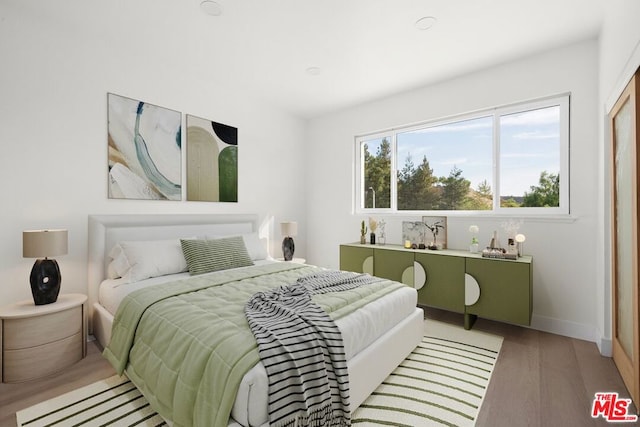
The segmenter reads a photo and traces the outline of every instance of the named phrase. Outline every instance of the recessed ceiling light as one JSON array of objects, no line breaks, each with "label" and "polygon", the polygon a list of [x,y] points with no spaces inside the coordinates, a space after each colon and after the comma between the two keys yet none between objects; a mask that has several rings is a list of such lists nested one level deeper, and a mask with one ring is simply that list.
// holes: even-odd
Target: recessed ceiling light
[{"label": "recessed ceiling light", "polygon": [[306,70],[306,72],[308,75],[315,76],[319,75],[321,73],[321,69],[319,67],[313,66],[312,67],[308,67]]},{"label": "recessed ceiling light", "polygon": [[208,15],[213,16],[220,16],[222,13],[222,9],[220,5],[216,2],[209,0],[205,0],[200,3],[200,7],[203,12]]},{"label": "recessed ceiling light", "polygon": [[417,29],[422,30],[427,30],[433,27],[437,21],[436,17],[431,16],[427,16],[419,19],[414,24]]}]

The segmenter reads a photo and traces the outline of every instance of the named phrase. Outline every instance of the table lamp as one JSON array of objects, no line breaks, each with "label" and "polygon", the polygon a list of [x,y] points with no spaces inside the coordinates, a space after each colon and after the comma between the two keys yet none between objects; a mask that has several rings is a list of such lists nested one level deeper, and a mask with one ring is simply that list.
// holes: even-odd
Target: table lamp
[{"label": "table lamp", "polygon": [[281,229],[281,233],[284,237],[282,244],[283,255],[285,261],[292,261],[295,248],[294,241],[292,237],[297,235],[297,222],[280,222]]},{"label": "table lamp", "polygon": [[522,256],[522,251],[523,243],[525,242],[526,238],[527,237],[523,234],[518,234],[515,236],[515,240],[517,244],[517,255],[518,257]]},{"label": "table lamp", "polygon": [[30,278],[31,289],[35,305],[43,305],[52,303],[56,301],[60,290],[61,280],[61,276],[58,264],[54,259],[48,257],[68,254],[68,230],[58,229],[55,230],[31,230],[23,231],[23,257],[28,258],[38,258],[35,262],[31,271]]}]

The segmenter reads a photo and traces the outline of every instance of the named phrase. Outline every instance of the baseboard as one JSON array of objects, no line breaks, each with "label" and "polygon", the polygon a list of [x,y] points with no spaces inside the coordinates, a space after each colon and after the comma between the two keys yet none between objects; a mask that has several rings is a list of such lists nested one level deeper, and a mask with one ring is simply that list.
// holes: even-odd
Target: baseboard
[{"label": "baseboard", "polygon": [[596,329],[593,326],[569,321],[560,319],[542,316],[533,314],[530,328],[555,334],[588,341],[598,344],[599,338],[597,339]]},{"label": "baseboard", "polygon": [[612,357],[612,338],[606,338],[602,332],[598,329],[596,330],[598,339],[597,338],[596,344],[602,356]]}]

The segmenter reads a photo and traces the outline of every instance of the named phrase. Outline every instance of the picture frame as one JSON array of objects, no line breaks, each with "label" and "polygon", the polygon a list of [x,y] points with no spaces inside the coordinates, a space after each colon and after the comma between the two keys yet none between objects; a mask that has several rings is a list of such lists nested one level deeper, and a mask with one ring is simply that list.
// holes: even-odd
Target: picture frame
[{"label": "picture frame", "polygon": [[187,193],[187,201],[230,202],[238,202],[238,128],[186,113]]},{"label": "picture frame", "polygon": [[182,197],[181,181],[182,177],[181,124],[181,112],[108,92],[107,97],[108,124],[107,129],[108,159],[108,199],[165,200],[181,201]]},{"label": "picture frame", "polygon": [[425,244],[428,249],[436,250],[447,249],[447,216],[423,216],[422,219],[426,229],[425,236]]}]

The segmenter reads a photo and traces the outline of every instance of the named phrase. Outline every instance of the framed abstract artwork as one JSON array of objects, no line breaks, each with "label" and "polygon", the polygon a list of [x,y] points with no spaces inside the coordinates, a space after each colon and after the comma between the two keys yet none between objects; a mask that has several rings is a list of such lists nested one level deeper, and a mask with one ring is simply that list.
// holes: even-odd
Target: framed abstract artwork
[{"label": "framed abstract artwork", "polygon": [[426,227],[426,231],[425,233],[427,242],[426,243],[427,247],[431,249],[447,249],[447,216],[423,216],[422,221]]},{"label": "framed abstract artwork", "polygon": [[141,101],[109,93],[108,98],[108,197],[115,199],[182,200],[181,180],[181,113]]},{"label": "framed abstract artwork", "polygon": [[238,202],[238,132],[237,128],[187,114],[186,118],[187,186],[187,201]]}]

